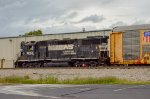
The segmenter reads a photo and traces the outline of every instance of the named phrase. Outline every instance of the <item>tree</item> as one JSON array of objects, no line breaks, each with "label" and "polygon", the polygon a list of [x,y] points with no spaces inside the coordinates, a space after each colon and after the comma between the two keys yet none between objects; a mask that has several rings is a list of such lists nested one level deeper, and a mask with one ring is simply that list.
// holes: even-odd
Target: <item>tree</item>
[{"label": "tree", "polygon": [[27,33],[26,32],[24,36],[34,36],[32,35],[36,36],[41,35],[43,34],[41,30],[33,30],[35,31],[31,31]]}]

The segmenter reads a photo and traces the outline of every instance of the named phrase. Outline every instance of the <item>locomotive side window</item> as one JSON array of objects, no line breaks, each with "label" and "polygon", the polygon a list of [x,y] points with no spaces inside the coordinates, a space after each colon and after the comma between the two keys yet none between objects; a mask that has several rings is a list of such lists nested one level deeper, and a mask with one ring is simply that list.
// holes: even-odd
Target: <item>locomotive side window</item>
[{"label": "locomotive side window", "polygon": [[82,43],[83,45],[96,44],[100,44],[101,43],[100,39],[86,39],[88,40],[83,40]]},{"label": "locomotive side window", "polygon": [[83,45],[96,44],[108,43],[106,36],[105,38],[98,38],[88,39],[82,40],[82,43]]}]

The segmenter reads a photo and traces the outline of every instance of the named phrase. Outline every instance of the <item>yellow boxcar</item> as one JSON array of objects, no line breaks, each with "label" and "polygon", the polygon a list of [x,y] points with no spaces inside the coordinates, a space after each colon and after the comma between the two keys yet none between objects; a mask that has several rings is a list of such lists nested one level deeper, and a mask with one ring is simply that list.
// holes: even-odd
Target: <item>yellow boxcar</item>
[{"label": "yellow boxcar", "polygon": [[110,60],[111,64],[124,64],[128,65],[135,64],[139,65],[144,64],[150,64],[150,31],[148,30],[130,30],[126,31],[112,32],[110,35]]}]

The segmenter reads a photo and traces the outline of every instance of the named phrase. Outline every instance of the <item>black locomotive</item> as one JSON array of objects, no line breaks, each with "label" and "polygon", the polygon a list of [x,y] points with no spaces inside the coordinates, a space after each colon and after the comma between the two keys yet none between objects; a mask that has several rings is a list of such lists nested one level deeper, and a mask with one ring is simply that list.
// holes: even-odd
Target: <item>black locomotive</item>
[{"label": "black locomotive", "polygon": [[35,67],[48,67],[48,65],[46,64],[52,63],[67,62],[70,66],[74,66],[79,67],[84,65],[85,66],[92,66],[105,65],[103,64],[109,65],[109,60],[108,41],[108,36],[97,36],[95,37],[89,37],[81,39],[66,39],[68,38],[61,40],[56,39],[52,40],[39,41],[35,42],[36,41],[26,42],[22,42],[21,45],[21,54],[19,58],[17,60],[15,64],[15,66],[20,68]]}]

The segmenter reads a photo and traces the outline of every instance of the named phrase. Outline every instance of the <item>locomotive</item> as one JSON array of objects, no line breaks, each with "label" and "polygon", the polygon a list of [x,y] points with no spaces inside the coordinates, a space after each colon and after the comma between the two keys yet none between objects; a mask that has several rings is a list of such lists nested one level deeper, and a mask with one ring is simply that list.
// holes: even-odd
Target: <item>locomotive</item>
[{"label": "locomotive", "polygon": [[48,40],[40,41],[21,42],[21,49],[20,56],[15,63],[15,67],[18,68],[38,67],[46,67],[50,66],[47,64],[52,63],[57,63],[66,62],[71,66],[80,67],[84,65],[89,66],[107,65],[111,64],[110,63],[108,45],[108,41],[109,37],[107,36],[94,36],[92,37],[88,37],[80,39],[70,39],[68,38],[59,40],[59,39]]}]

